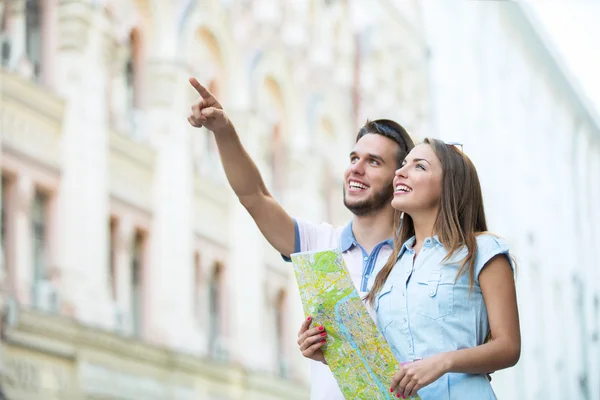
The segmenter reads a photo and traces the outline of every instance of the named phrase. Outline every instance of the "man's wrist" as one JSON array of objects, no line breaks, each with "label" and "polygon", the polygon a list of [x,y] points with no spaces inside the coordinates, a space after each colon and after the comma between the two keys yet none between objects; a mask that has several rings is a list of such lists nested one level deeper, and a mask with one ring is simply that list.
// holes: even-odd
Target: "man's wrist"
[{"label": "man's wrist", "polygon": [[225,125],[214,131],[215,135],[221,136],[222,137],[226,135],[235,135],[236,133],[235,128],[231,122],[232,121],[228,121]]}]

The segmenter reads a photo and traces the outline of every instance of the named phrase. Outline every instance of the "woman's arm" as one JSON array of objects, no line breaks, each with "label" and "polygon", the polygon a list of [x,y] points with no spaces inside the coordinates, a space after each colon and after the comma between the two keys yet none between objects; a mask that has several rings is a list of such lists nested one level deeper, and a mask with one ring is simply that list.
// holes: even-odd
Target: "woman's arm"
[{"label": "woman's arm", "polygon": [[513,273],[506,255],[497,255],[488,262],[479,275],[480,285],[487,310],[491,333],[491,341],[476,347],[446,353],[448,372],[477,373],[485,373],[514,366],[520,358],[521,341],[515,284]]},{"label": "woman's arm", "polygon": [[521,343],[515,284],[512,270],[506,255],[497,255],[488,262],[479,275],[480,285],[487,310],[491,333],[491,341],[476,347],[443,353],[404,365],[394,376],[391,389],[395,389],[400,395],[409,396],[415,395],[418,390],[436,380],[445,373],[452,372],[482,374],[507,368],[515,365],[519,359]]}]

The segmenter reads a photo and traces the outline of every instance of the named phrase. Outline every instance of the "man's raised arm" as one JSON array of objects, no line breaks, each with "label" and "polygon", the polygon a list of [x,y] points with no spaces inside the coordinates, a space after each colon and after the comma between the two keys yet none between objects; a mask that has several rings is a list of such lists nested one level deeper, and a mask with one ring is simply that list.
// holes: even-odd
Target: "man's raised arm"
[{"label": "man's raised arm", "polygon": [[295,229],[293,220],[283,208],[272,196],[267,189],[257,167],[244,148],[234,127],[216,98],[194,78],[190,78],[190,83],[201,96],[192,107],[192,111],[188,118],[189,123],[195,127],[205,127],[214,133],[227,180],[242,204],[248,211],[264,236],[275,249],[285,256],[289,256],[295,249]]}]

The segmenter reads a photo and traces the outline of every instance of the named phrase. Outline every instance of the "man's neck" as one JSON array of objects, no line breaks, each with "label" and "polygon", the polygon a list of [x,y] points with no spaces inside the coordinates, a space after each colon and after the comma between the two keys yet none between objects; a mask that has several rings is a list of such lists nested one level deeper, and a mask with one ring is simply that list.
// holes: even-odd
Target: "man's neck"
[{"label": "man's neck", "polygon": [[392,238],[393,234],[393,220],[394,210],[391,206],[383,209],[375,213],[363,216],[354,216],[353,218],[352,229],[355,239],[363,248],[366,252],[370,254],[374,247],[381,242]]}]

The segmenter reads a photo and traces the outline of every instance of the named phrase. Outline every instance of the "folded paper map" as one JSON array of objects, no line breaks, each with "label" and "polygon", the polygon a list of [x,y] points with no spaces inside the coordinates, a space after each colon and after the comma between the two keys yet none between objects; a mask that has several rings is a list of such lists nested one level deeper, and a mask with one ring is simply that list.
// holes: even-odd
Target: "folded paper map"
[{"label": "folded paper map", "polygon": [[352,281],[339,250],[295,253],[291,257],[306,316],[312,316],[314,323],[324,326],[327,333],[327,341],[323,349],[326,360],[342,392],[346,399],[398,399],[390,390],[391,380],[399,365],[386,341],[369,314]]}]

